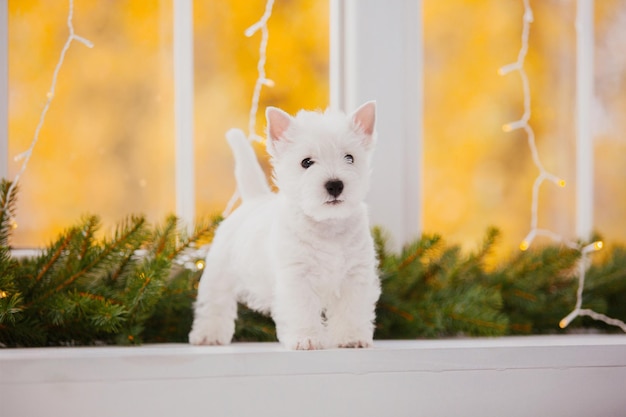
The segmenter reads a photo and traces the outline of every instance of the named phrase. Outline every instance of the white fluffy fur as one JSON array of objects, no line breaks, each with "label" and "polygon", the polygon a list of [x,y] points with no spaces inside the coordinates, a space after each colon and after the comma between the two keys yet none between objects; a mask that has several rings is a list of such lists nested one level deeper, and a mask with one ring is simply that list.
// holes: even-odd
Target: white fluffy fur
[{"label": "white fluffy fur", "polygon": [[[267,149],[271,156],[278,193],[271,192],[252,149],[241,130],[230,130],[227,137],[236,159],[236,178],[243,203],[219,226],[206,261],[206,267],[200,282],[193,325],[189,338],[191,344],[229,344],[233,335],[238,300],[258,311],[270,314],[275,322],[279,340],[289,349],[315,349],[333,347],[369,347],[372,343],[376,302],[380,294],[377,264],[364,198],[368,189],[371,153],[375,142],[375,102],[367,102],[349,117],[339,112],[299,112],[294,118],[276,108],[267,109],[268,129]],[[344,189],[335,198],[327,188],[328,181],[341,181]],[[314,163],[305,169],[301,162],[308,157]]]}]

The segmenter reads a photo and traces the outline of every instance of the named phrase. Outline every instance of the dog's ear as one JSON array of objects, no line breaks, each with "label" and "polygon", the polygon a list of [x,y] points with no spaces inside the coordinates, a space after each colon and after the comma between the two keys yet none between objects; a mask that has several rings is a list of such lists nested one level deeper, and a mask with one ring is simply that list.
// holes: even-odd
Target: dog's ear
[{"label": "dog's ear", "polygon": [[369,101],[361,106],[352,114],[351,118],[354,128],[360,132],[364,133],[367,137],[364,144],[366,147],[370,147],[373,143],[375,130],[376,108],[376,101]]},{"label": "dog's ear", "polygon": [[275,107],[267,107],[266,111],[267,129],[267,147],[270,154],[274,155],[279,143],[287,141],[284,135],[292,121],[291,116],[285,112]]},{"label": "dog's ear", "polygon": [[283,135],[288,128],[292,120],[291,116],[285,112],[275,107],[268,107],[266,110],[266,116],[268,128],[268,134],[269,138],[275,141],[283,139]]}]

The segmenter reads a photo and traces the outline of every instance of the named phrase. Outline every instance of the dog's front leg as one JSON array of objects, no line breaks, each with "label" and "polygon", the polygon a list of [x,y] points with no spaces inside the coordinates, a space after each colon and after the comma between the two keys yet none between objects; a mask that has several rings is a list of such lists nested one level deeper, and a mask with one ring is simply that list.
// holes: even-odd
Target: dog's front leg
[{"label": "dog's front leg", "polygon": [[325,347],[324,338],[324,327],[322,323],[322,308],[320,298],[314,291],[307,277],[293,272],[279,274],[276,281],[274,303],[272,309],[272,316],[275,321],[278,339],[287,349],[304,350],[321,349]]},{"label": "dog's front leg", "polygon": [[189,338],[190,343],[196,345],[222,345],[230,343],[235,330],[235,321],[237,314],[237,305],[234,287],[234,278],[220,261],[220,257],[210,253],[207,259],[207,264],[199,284],[198,295],[194,307],[194,319]]},{"label": "dog's front leg", "polygon": [[378,278],[374,272],[360,270],[348,275],[344,282],[339,296],[326,307],[327,328],[330,346],[344,348],[362,348],[371,347],[373,343],[373,338],[375,315],[375,306],[380,294],[380,288]]}]

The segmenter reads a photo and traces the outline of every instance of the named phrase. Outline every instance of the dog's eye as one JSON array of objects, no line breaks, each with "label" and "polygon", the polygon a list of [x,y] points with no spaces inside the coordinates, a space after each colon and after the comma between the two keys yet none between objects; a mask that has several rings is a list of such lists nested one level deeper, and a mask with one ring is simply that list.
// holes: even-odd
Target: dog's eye
[{"label": "dog's eye", "polygon": [[307,169],[314,164],[314,161],[310,158],[306,158],[301,161],[301,166],[306,169]]},{"label": "dog's eye", "polygon": [[350,164],[352,164],[354,161],[354,157],[350,154],[348,154],[344,156],[345,161]]}]

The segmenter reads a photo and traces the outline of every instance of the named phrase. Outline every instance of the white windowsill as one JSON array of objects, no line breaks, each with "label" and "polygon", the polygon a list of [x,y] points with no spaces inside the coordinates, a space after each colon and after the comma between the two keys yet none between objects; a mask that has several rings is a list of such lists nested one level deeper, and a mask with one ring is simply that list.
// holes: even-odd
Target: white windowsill
[{"label": "white windowsill", "polygon": [[255,343],[216,347],[200,347],[173,344],[136,347],[90,347],[10,349],[0,350],[0,414],[7,417],[50,416],[295,416],[499,416],[626,416],[626,335],[570,335],[495,338],[405,341],[377,341],[373,349],[299,352],[287,351],[276,343]]}]

